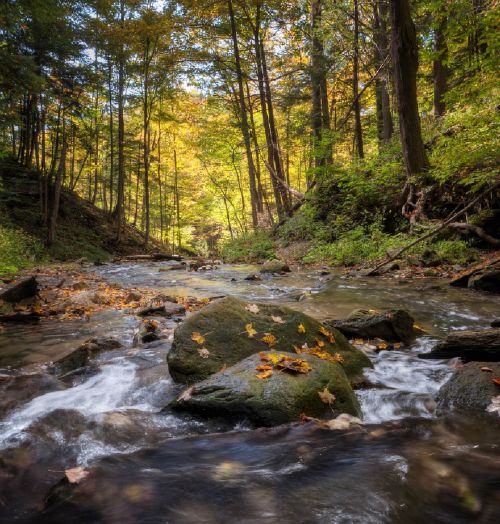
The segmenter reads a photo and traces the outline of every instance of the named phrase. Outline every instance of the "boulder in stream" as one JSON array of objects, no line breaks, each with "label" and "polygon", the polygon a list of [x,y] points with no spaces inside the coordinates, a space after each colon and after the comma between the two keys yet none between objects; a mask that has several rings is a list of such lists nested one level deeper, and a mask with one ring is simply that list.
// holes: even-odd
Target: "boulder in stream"
[{"label": "boulder in stream", "polygon": [[[211,416],[225,416],[233,418],[247,418],[255,423],[266,426],[270,426],[299,420],[301,414],[314,417],[322,416],[326,413],[337,415],[343,413],[360,416],[360,409],[343,368],[339,363],[323,360],[311,355],[300,355],[289,353],[264,352],[249,357],[229,368],[213,375],[206,380],[195,384],[187,390],[175,401],[171,403],[171,407]],[[286,369],[279,369],[279,363],[274,365],[274,372],[267,378],[259,378],[262,366],[272,368],[265,356],[287,359],[284,362],[300,362],[310,371],[297,373]],[[319,394],[334,395],[330,397],[331,403],[325,402]]]},{"label": "boulder in stream", "polygon": [[275,259],[273,260],[269,260],[265,262],[260,270],[261,273],[287,273],[291,271],[289,266],[285,262]]},{"label": "boulder in stream", "polygon": [[461,358],[464,362],[475,361],[496,362],[500,361],[500,328],[494,328],[477,331],[461,331],[449,334],[444,341],[436,345],[430,352],[420,354],[419,357],[423,359],[442,359]]},{"label": "boulder in stream", "polygon": [[371,339],[378,338],[390,342],[399,342],[410,343],[422,332],[415,327],[414,319],[406,310],[390,310],[382,312],[359,309],[350,314],[346,319],[340,320],[331,320],[324,322],[327,326],[338,330],[346,336],[353,338],[358,337]]},{"label": "boulder in stream", "polygon": [[32,276],[31,277],[23,278],[1,290],[0,291],[0,300],[11,303],[16,303],[28,298],[31,298],[37,295],[39,287],[36,277]]},{"label": "boulder in stream", "polygon": [[372,367],[370,359],[361,351],[352,346],[342,334],[335,329],[327,330],[316,320],[298,311],[272,304],[247,304],[230,296],[213,302],[186,319],[176,330],[172,346],[167,358],[171,375],[177,382],[194,383],[205,379],[225,366],[231,366],[251,355],[269,349],[276,352],[293,352],[295,347],[301,349],[305,344],[309,349],[321,345],[321,350],[331,355],[339,354],[343,360],[342,364],[349,378],[353,381],[360,376],[364,367]]},{"label": "boulder in stream", "polygon": [[500,269],[492,270],[481,272],[470,277],[468,283],[468,288],[473,290],[493,293],[500,294]]},{"label": "boulder in stream", "polygon": [[490,411],[494,413],[490,406],[495,404],[494,398],[500,395],[500,387],[493,382],[493,379],[500,377],[500,363],[480,362],[470,362],[461,367],[456,370],[450,379],[440,390],[437,397],[437,405],[438,413],[442,413],[455,410],[464,412],[468,411],[478,414]]},{"label": "boulder in stream", "polygon": [[63,373],[67,373],[88,365],[90,360],[102,352],[121,348],[122,346],[120,342],[112,338],[93,338],[81,344],[76,350],[55,362],[54,365],[58,372]]}]

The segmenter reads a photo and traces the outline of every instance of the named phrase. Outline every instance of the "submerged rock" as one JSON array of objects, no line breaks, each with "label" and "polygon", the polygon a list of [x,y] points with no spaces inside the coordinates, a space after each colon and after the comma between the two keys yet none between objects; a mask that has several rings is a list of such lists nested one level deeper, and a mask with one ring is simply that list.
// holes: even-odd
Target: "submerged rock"
[{"label": "submerged rock", "polygon": [[265,262],[260,270],[261,273],[286,273],[291,271],[289,266],[285,262],[276,259],[270,260]]},{"label": "submerged rock", "polygon": [[53,363],[59,373],[67,373],[88,365],[90,360],[102,352],[121,348],[122,344],[114,338],[93,338],[83,343],[79,348],[78,348],[66,356]]},{"label": "submerged rock", "polygon": [[500,328],[493,328],[479,331],[462,331],[449,334],[444,341],[436,345],[430,352],[420,354],[419,357],[423,359],[449,359],[459,357],[465,362],[474,361],[482,361],[495,362],[500,361]]},{"label": "submerged rock", "polygon": [[450,379],[440,390],[437,397],[438,414],[451,410],[462,411],[471,411],[477,414],[487,412],[495,397],[500,395],[500,387],[494,383],[492,379],[496,377],[500,377],[500,364],[487,362],[471,362],[456,370]]},{"label": "submerged rock", "polygon": [[0,291],[0,300],[11,303],[16,303],[28,298],[31,298],[37,295],[39,287],[37,279],[33,276],[21,279],[1,290]]},{"label": "submerged rock", "polygon": [[[235,365],[210,377],[206,380],[196,384],[184,392],[171,406],[177,409],[182,409],[211,416],[218,415],[240,418],[247,418],[256,423],[268,426],[299,420],[302,413],[308,416],[322,416],[326,413],[360,415],[360,409],[343,368],[339,363],[323,360],[311,355],[300,355],[288,353],[278,353],[292,359],[304,359],[310,367],[310,371],[306,373],[297,373],[275,370],[269,378],[258,378],[258,369],[263,363],[259,354],[252,355]],[[323,402],[319,394],[323,392],[326,387],[333,396],[331,404]]]},{"label": "submerged rock", "polygon": [[[322,326],[318,321],[302,313],[288,308],[270,304],[246,304],[230,296],[213,302],[185,320],[176,330],[172,347],[167,357],[170,372],[175,381],[191,383],[205,379],[225,366],[231,366],[250,355],[269,349],[276,352],[294,352],[294,346],[300,348],[306,344],[310,349],[322,343],[321,349],[332,355],[337,353],[342,355],[344,368],[351,381],[360,375],[363,367],[372,367],[370,359],[361,351],[352,346],[342,334],[333,328],[329,337],[320,333]],[[271,334],[272,338],[263,340],[266,334]]]},{"label": "submerged rock", "polygon": [[360,309],[353,312],[346,319],[340,320],[331,320],[324,322],[327,326],[337,329],[342,333],[348,337],[373,338],[379,338],[391,342],[401,342],[410,343],[422,332],[415,328],[414,320],[410,314],[404,310],[391,310],[383,312],[376,312],[369,310],[364,310]]}]

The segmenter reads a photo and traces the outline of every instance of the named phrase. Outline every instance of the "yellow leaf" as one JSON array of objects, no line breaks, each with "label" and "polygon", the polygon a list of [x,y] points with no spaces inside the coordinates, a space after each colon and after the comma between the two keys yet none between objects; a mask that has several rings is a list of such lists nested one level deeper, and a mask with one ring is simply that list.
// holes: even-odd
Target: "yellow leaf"
[{"label": "yellow leaf", "polygon": [[326,337],[328,341],[332,344],[335,343],[335,339],[333,333],[328,330],[325,326],[320,326],[319,332]]},{"label": "yellow leaf", "polygon": [[273,353],[269,353],[267,354],[263,352],[260,352],[259,354],[260,360],[266,362],[270,362],[274,365],[275,364],[280,360],[281,356],[277,354]]},{"label": "yellow leaf", "polygon": [[272,368],[271,370],[266,370],[256,374],[256,378],[261,379],[266,379],[272,376],[273,374]]},{"label": "yellow leaf", "polygon": [[247,333],[249,338],[254,338],[254,337],[257,333],[257,332],[253,327],[252,323],[248,323],[250,324],[246,324],[245,329]]},{"label": "yellow leaf", "polygon": [[277,340],[275,336],[273,334],[269,333],[265,333],[265,336],[260,340],[263,342],[269,346],[269,347],[273,347],[276,344]]},{"label": "yellow leaf", "polygon": [[271,317],[273,321],[274,322],[278,324],[285,324],[286,322],[279,316],[274,316],[274,315]]},{"label": "yellow leaf", "polygon": [[305,326],[302,323],[298,325],[297,329],[298,333],[303,334],[306,332]]},{"label": "yellow leaf", "polygon": [[205,341],[205,337],[198,332],[193,332],[191,336],[191,339],[195,342],[201,345],[204,344]]},{"label": "yellow leaf", "polygon": [[198,352],[201,357],[205,359],[209,358],[210,352],[205,348],[200,348],[202,349],[198,349]]},{"label": "yellow leaf", "polygon": [[259,313],[260,309],[259,308],[256,304],[249,304],[244,308],[248,311],[255,314]]},{"label": "yellow leaf", "polygon": [[257,371],[266,371],[271,370],[274,368],[270,365],[262,364],[264,365],[258,365],[256,368]]},{"label": "yellow leaf", "polygon": [[335,402],[336,398],[329,390],[329,389],[325,386],[323,390],[318,392],[318,394],[320,398],[323,403],[331,405]]},{"label": "yellow leaf", "polygon": [[89,472],[89,471],[81,467],[77,467],[65,470],[65,475],[69,482],[73,484],[77,484],[88,476]]}]

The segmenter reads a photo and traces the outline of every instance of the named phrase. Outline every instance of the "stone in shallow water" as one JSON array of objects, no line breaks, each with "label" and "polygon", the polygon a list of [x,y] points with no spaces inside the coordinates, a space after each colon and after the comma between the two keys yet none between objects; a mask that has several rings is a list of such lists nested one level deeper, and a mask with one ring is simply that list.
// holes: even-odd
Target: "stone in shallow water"
[{"label": "stone in shallow water", "polygon": [[[225,366],[231,366],[251,355],[269,349],[263,339],[266,333],[270,333],[277,339],[271,350],[279,352],[293,352],[296,345],[299,349],[305,344],[311,348],[315,346],[318,339],[323,345],[323,350],[331,354],[339,353],[344,359],[342,364],[349,378],[354,381],[361,375],[363,367],[372,367],[370,359],[361,351],[352,346],[341,333],[334,329],[331,330],[333,342],[320,333],[321,324],[314,319],[300,312],[288,308],[270,304],[247,304],[230,296],[210,304],[186,319],[176,330],[172,347],[167,357],[171,375],[177,382],[192,383],[201,381]],[[246,329],[249,324],[256,332],[251,338]],[[192,340],[195,333],[201,335],[203,339]],[[208,356],[200,353],[204,348],[208,350]],[[303,325],[303,330],[298,328]]]},{"label": "stone in shallow water", "polygon": [[[224,371],[214,374],[205,381],[195,384],[170,405],[175,408],[199,413],[210,416],[227,416],[237,418],[247,418],[258,424],[269,426],[299,420],[301,414],[314,417],[329,414],[347,413],[358,416],[361,410],[342,367],[339,363],[324,360],[311,355],[269,352],[264,352],[265,355],[283,355],[292,359],[300,358],[306,361],[312,369],[307,373],[296,373],[275,369],[270,377],[261,379],[257,377],[257,367],[263,364],[259,354],[253,355]],[[335,396],[331,404],[325,403],[318,394],[323,392],[326,387]]]},{"label": "stone in shallow water", "polygon": [[88,365],[92,358],[93,358],[102,352],[121,348],[122,344],[118,341],[112,338],[93,338],[83,343],[79,348],[78,348],[66,356],[60,359],[54,363],[55,368],[61,373],[66,373]]}]

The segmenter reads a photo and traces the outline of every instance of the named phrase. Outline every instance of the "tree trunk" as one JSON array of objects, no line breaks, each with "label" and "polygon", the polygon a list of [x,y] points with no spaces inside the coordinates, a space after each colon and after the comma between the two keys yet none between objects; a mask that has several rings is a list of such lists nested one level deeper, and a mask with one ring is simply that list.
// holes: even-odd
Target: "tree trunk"
[{"label": "tree trunk", "polygon": [[47,246],[52,246],[55,240],[56,236],[57,220],[59,212],[60,198],[63,178],[65,172],[66,160],[67,144],[64,126],[64,115],[63,117],[63,121],[62,144],[60,161],[56,173],[53,191],[52,205],[48,223],[47,238]]},{"label": "tree trunk", "polygon": [[241,117],[241,127],[245,145],[249,174],[249,181],[251,198],[252,216],[253,229],[257,228],[258,223],[257,206],[257,192],[255,168],[252,154],[249,128],[243,82],[243,76],[240,57],[236,25],[233,8],[233,4],[232,0],[228,0],[228,10],[230,21],[236,71],[238,84],[239,98]]},{"label": "tree trunk", "polygon": [[408,218],[411,225],[423,215],[425,200],[425,192],[417,188],[416,181],[423,182],[417,179],[428,169],[429,165],[423,144],[417,98],[417,87],[418,51],[415,27],[411,18],[408,0],[390,0],[392,30],[391,34],[392,44],[392,54],[395,85],[398,107],[400,134],[404,160],[407,176],[407,182],[405,190],[406,201],[403,207],[403,215]]},{"label": "tree trunk", "polygon": [[448,68],[446,64],[448,52],[446,39],[447,19],[446,9],[443,4],[435,15],[434,44],[434,49],[435,57],[433,63],[434,97],[434,116],[439,117],[444,116],[446,108],[444,99],[443,98],[447,91],[448,75]]},{"label": "tree trunk", "polygon": [[353,76],[353,93],[354,105],[355,127],[355,139],[358,158],[364,158],[363,138],[361,120],[360,103],[358,94],[359,86],[359,9],[358,0],[354,0],[354,31]]}]

